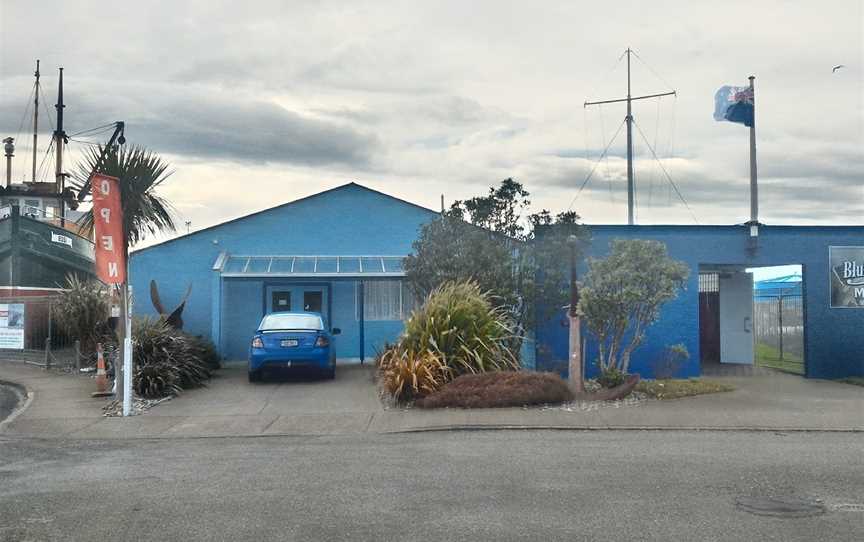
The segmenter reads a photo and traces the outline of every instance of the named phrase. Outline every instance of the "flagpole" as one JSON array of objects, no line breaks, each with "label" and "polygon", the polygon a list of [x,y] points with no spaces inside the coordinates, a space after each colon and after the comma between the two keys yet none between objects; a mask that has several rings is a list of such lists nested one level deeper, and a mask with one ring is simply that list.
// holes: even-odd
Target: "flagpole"
[{"label": "flagpole", "polygon": [[[755,118],[756,118],[755,107],[755,89],[754,84],[755,76],[750,75],[749,78],[749,85],[753,102],[753,120],[750,127],[750,212],[751,232],[753,232],[753,228],[758,226],[758,189],[757,174],[756,151]],[[756,235],[750,234],[755,237],[758,233]]]}]

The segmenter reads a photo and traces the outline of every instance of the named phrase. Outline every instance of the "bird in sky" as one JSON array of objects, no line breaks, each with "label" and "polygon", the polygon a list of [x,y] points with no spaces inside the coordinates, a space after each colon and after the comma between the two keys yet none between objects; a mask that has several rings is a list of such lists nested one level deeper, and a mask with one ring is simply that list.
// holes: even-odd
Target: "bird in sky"
[{"label": "bird in sky", "polygon": [[841,64],[842,65],[838,65],[834,67],[833,66],[832,73],[833,73],[840,69],[845,67],[845,66]]}]

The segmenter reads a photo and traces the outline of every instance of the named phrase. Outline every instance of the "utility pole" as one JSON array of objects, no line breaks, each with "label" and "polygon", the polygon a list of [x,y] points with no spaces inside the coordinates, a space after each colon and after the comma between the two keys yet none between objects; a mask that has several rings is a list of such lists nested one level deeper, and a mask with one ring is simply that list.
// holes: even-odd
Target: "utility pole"
[{"label": "utility pole", "polygon": [[58,97],[58,101],[55,106],[57,113],[57,127],[54,133],[56,152],[55,183],[55,190],[60,201],[60,217],[61,225],[65,225],[65,203],[62,198],[62,194],[64,189],[64,178],[62,162],[63,156],[63,147],[67,140],[63,125],[63,110],[65,106],[63,103],[63,69],[62,66],[59,70]]},{"label": "utility pole", "polygon": [[580,393],[584,391],[583,370],[583,364],[581,348],[581,322],[578,313],[578,305],[579,299],[576,266],[576,257],[579,240],[576,236],[571,234],[567,239],[567,243],[570,250],[570,301],[568,309],[569,337],[569,363],[568,367],[569,377],[575,392]]},{"label": "utility pole", "polygon": [[626,98],[589,102],[585,102],[584,106],[613,103],[626,102],[627,107],[625,119],[627,138],[627,175],[628,207],[628,225],[635,225],[634,213],[635,209],[635,188],[633,172],[633,152],[632,129],[633,118],[632,113],[632,101],[666,96],[671,95],[676,95],[676,91],[632,97],[631,92],[631,57],[632,51],[629,47],[624,54],[627,58],[627,91]]},{"label": "utility pole", "polygon": [[34,108],[33,133],[32,167],[32,174],[31,181],[36,182],[37,157],[38,141],[38,118],[39,104],[40,82],[40,61],[37,59],[35,75]]}]

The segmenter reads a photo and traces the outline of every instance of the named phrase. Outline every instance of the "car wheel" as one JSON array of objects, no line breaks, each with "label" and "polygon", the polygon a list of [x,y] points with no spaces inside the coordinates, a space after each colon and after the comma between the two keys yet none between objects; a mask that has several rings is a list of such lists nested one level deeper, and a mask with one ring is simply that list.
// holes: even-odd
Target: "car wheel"
[{"label": "car wheel", "polygon": [[335,379],[335,371],[336,373],[335,366],[330,368],[325,371],[325,378],[331,380]]},{"label": "car wheel", "polygon": [[261,380],[261,375],[260,370],[255,370],[257,371],[249,371],[248,374],[248,379],[250,383],[260,382]]}]

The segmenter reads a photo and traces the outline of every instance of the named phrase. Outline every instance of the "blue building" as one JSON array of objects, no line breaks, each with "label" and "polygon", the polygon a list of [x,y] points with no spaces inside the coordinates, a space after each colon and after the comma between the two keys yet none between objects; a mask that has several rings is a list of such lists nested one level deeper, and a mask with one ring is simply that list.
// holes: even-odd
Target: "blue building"
[{"label": "blue building", "polygon": [[415,301],[403,283],[402,259],[411,251],[421,225],[439,216],[436,212],[352,183],[233,220],[133,252],[130,265],[130,280],[135,296],[135,315],[157,315],[146,296],[151,280],[156,281],[163,302],[167,305],[180,300],[191,283],[192,291],[183,315],[185,331],[211,338],[221,355],[228,360],[245,360],[252,335],[265,312],[284,310],[321,312],[330,327],[342,329],[335,341],[338,358],[343,361],[368,359],[387,342],[398,337]]},{"label": "blue building", "polygon": [[[691,358],[678,369],[678,377],[699,376],[707,363],[753,364],[753,311],[754,289],[752,274],[745,271],[749,268],[799,264],[802,268],[801,293],[803,299],[805,376],[815,378],[834,378],[864,375],[864,226],[760,226],[754,243],[748,226],[640,226],[606,225],[589,227],[592,239],[588,252],[589,257],[600,258],[606,256],[612,239],[652,239],[665,243],[670,256],[690,266],[690,275],[685,291],[662,307],[660,320],[649,328],[642,346],[634,352],[630,370],[651,378],[666,346],[681,343],[687,347]],[[566,370],[568,334],[564,318],[553,318],[539,324],[537,331],[537,369],[542,370]],[[588,336],[585,355],[588,375],[596,374],[597,345]]]},{"label": "blue building", "polygon": [[[308,310],[322,313],[329,326],[343,330],[336,340],[337,355],[342,362],[370,359],[386,342],[396,340],[416,300],[404,283],[403,258],[410,253],[421,226],[439,216],[437,212],[352,183],[258,212],[133,252],[129,275],[135,296],[134,312],[138,315],[156,315],[145,294],[154,279],[166,306],[179,301],[191,283],[193,289],[183,316],[186,331],[211,338],[225,360],[245,360],[250,338],[264,313],[276,310]],[[643,345],[634,352],[630,370],[646,377],[654,377],[656,365],[666,347],[683,342],[691,358],[678,368],[677,376],[699,376],[706,364],[754,363],[754,283],[750,268],[800,264],[803,311],[805,372],[807,377],[832,378],[864,374],[864,226],[761,226],[755,244],[747,226],[589,226],[592,239],[587,255],[597,258],[607,255],[612,239],[653,239],[665,243],[671,257],[686,262],[691,271],[686,290],[662,308],[660,319],[649,329]],[[562,310],[560,315],[537,323],[533,352],[523,353],[526,367],[566,372],[568,332]],[[588,375],[595,374],[596,345],[584,329]]]}]

